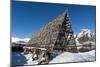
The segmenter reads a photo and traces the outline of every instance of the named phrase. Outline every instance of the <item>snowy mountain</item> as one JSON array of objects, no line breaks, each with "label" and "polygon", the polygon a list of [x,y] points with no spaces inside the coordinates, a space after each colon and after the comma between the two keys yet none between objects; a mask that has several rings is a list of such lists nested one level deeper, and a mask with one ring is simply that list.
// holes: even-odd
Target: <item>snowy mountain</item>
[{"label": "snowy mountain", "polygon": [[91,32],[91,30],[87,29],[82,29],[79,33],[74,35],[75,37],[75,39],[77,47],[78,50],[83,52],[93,50],[95,49],[95,33]]},{"label": "snowy mountain", "polygon": [[79,33],[77,37],[80,38],[84,36],[86,36],[90,38],[94,36],[95,35],[92,31],[91,33],[91,30],[87,29],[81,29],[81,32]]},{"label": "snowy mountain", "polygon": [[19,44],[27,44],[27,43],[29,40],[29,38],[25,38],[21,39],[23,38],[12,37],[12,43]]},{"label": "snowy mountain", "polygon": [[81,29],[81,31],[78,35],[77,37],[79,38],[85,36],[83,35],[88,35],[86,36],[90,37],[94,34],[90,31],[92,30],[86,29]]},{"label": "snowy mountain", "polygon": [[91,30],[87,29],[82,29],[81,32],[79,32],[76,36],[76,42],[82,43],[88,41],[96,42],[95,41],[95,33],[91,32]]},{"label": "snowy mountain", "polygon": [[21,41],[28,42],[29,40],[29,38],[22,38],[12,37],[12,42],[16,42]]}]

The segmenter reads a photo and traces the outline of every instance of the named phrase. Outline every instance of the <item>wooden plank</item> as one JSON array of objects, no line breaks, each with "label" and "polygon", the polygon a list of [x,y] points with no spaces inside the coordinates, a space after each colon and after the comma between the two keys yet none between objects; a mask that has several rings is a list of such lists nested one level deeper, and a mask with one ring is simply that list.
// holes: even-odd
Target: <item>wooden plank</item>
[{"label": "wooden plank", "polygon": [[45,53],[45,51],[42,51],[42,54],[40,55],[38,61],[37,59],[38,63],[40,63],[42,58]]}]

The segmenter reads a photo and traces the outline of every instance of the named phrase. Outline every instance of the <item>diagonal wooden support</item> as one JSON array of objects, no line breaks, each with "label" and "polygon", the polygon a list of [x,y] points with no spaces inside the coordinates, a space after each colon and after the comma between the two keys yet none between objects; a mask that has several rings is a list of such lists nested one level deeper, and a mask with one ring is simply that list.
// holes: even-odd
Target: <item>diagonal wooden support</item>
[{"label": "diagonal wooden support", "polygon": [[38,61],[37,59],[38,63],[40,63],[42,58],[45,53],[45,51],[42,51],[41,56],[40,54]]}]

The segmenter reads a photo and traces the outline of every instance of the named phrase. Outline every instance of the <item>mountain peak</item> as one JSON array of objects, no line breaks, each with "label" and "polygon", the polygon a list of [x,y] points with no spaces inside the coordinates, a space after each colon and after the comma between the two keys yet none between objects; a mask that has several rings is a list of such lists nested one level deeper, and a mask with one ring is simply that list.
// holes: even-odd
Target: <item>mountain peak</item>
[{"label": "mountain peak", "polygon": [[89,29],[81,29],[81,32],[84,32],[91,33],[91,30]]},{"label": "mountain peak", "polygon": [[91,37],[92,34],[93,36],[93,34],[90,29],[81,29],[81,31],[78,35],[77,37],[79,38],[84,36],[85,35],[89,36],[87,37]]}]

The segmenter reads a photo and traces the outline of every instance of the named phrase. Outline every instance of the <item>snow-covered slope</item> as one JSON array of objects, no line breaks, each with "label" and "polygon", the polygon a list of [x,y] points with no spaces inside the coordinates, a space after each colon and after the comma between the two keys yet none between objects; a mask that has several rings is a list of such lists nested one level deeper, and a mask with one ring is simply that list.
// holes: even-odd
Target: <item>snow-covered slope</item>
[{"label": "snow-covered slope", "polygon": [[57,56],[57,57],[50,61],[50,63],[57,63],[70,62],[76,62],[89,61],[95,61],[95,50],[92,50],[92,51],[81,53],[75,53],[65,52],[60,55]]},{"label": "snow-covered slope", "polygon": [[29,38],[22,38],[12,37],[12,42],[15,42],[16,43],[20,41],[27,42],[29,41]]}]

